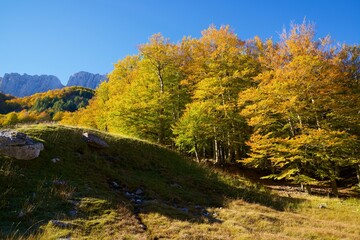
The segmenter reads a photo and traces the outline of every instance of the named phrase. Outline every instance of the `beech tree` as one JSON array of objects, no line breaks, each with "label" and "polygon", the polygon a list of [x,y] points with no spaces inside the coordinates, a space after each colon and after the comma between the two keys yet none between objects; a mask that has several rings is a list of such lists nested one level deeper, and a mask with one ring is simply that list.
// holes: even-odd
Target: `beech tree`
[{"label": "beech tree", "polygon": [[101,84],[97,91],[97,95],[88,108],[84,110],[84,116],[92,112],[95,125],[100,129],[105,129],[112,132],[117,132],[137,137],[148,139],[163,144],[172,144],[172,136],[171,125],[175,123],[179,118],[188,100],[186,88],[180,85],[183,76],[179,67],[179,49],[177,45],[170,42],[158,33],[150,38],[150,42],[139,47],[139,55],[127,57],[115,64],[115,69],[109,75],[109,82]]},{"label": "beech tree", "polygon": [[[190,57],[183,67],[187,77],[183,82],[192,92],[192,102],[187,106],[186,111],[179,124],[175,125],[176,141],[178,145],[183,147],[188,145],[190,152],[195,151],[196,154],[199,148],[198,141],[202,142],[202,146],[211,146],[211,152],[214,158],[217,163],[222,163],[226,160],[233,161],[241,157],[243,144],[246,138],[246,125],[239,113],[239,109],[237,105],[237,97],[240,91],[246,88],[251,77],[255,75],[254,64],[249,57],[245,53],[244,43],[232,32],[228,26],[217,29],[212,25],[210,28],[202,32],[202,36],[199,40],[193,39],[184,39],[183,44],[184,51]],[[206,136],[203,133],[201,141],[196,134],[200,132],[207,132]],[[194,129],[188,133],[186,129]],[[201,105],[202,111],[198,111]],[[209,144],[203,144],[206,140]],[[199,114],[197,117],[195,113]]]},{"label": "beech tree", "polygon": [[265,169],[271,173],[267,177],[277,179],[289,179],[306,187],[320,180],[328,180],[337,196],[337,183],[342,167],[352,167],[356,170],[360,186],[360,100],[359,61],[360,51],[358,46],[340,46],[332,44],[329,37],[314,41],[314,29],[312,25],[304,23],[299,25],[293,25],[289,32],[283,32],[280,42],[275,42],[271,39],[264,41],[257,37],[246,42],[241,41],[227,25],[218,29],[212,26],[202,32],[202,36],[198,39],[187,37],[177,44],[172,43],[160,34],[153,35],[147,44],[140,45],[138,55],[126,57],[115,64],[114,69],[109,75],[109,81],[101,84],[89,105],[75,113],[63,113],[62,122],[89,126],[99,129],[142,138],[165,145],[175,145],[193,155],[196,159],[211,158],[219,163],[240,161],[251,166]]},{"label": "beech tree", "polygon": [[[260,44],[264,54],[258,56],[265,70],[254,79],[258,86],[249,89],[239,96],[239,104],[244,107],[241,113],[248,121],[255,131],[248,143],[251,148],[251,152],[245,162],[253,165],[270,167],[275,173],[269,176],[277,179],[286,178],[305,184],[309,184],[317,177],[329,179],[335,195],[337,195],[336,179],[338,178],[338,166],[350,165],[349,159],[356,157],[359,147],[359,141],[358,136],[348,129],[347,118],[343,113],[356,113],[349,110],[349,102],[350,98],[358,103],[359,97],[345,83],[348,77],[341,69],[341,50],[332,47],[329,43],[329,37],[319,41],[313,41],[314,33],[313,26],[304,23],[300,25],[294,25],[289,34],[283,33],[281,42],[275,44],[270,41]],[[349,117],[354,121],[354,117]]]}]

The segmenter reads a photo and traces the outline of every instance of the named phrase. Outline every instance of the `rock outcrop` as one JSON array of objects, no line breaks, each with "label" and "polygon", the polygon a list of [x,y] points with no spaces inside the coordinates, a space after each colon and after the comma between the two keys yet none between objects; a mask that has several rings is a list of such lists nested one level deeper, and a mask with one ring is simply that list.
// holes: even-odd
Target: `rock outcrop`
[{"label": "rock outcrop", "polygon": [[91,133],[86,132],[84,133],[83,134],[83,138],[87,144],[91,147],[100,149],[104,148],[108,148],[109,146],[105,141],[95,135]]},{"label": "rock outcrop", "polygon": [[87,72],[82,71],[77,73],[76,73],[71,76],[70,77],[68,81],[67,86],[80,86],[89,88],[94,89],[103,81],[106,81],[107,78],[106,75],[94,74]]},{"label": "rock outcrop", "polygon": [[40,153],[44,148],[43,144],[35,141],[30,138],[24,133],[19,132],[12,130],[2,130],[0,133],[0,154],[11,157],[21,160],[30,160],[38,157]]},{"label": "rock outcrop", "polygon": [[5,74],[3,78],[0,82],[0,92],[6,94],[10,94],[14,96],[19,97],[29,96],[35,93],[41,92],[45,92],[49,90],[58,89],[64,87],[56,76],[50,75],[29,75],[25,74],[21,75],[17,73],[12,73],[8,74]]}]

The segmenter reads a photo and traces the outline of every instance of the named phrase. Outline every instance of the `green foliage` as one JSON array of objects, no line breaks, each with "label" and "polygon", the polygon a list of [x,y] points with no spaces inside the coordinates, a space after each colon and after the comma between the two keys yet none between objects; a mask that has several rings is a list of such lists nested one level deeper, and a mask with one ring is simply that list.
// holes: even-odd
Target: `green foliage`
[{"label": "green foliage", "polygon": [[6,95],[2,93],[0,93],[0,114],[6,114],[13,111],[19,111],[21,108],[19,104],[10,102],[8,101],[15,98],[9,95]]},{"label": "green foliage", "polygon": [[18,123],[23,123],[39,121],[47,121],[51,119],[58,121],[62,119],[64,112],[73,112],[88,105],[89,101],[94,96],[94,92],[93,90],[80,87],[68,87],[63,89],[47,91],[49,92],[35,94],[31,96],[22,98],[15,98],[5,95],[0,94],[0,112],[7,113],[7,114],[0,115],[0,126],[11,125]]},{"label": "green foliage", "polygon": [[93,97],[93,91],[89,89],[81,88],[74,88],[74,87],[63,93],[59,96],[54,95],[54,97],[49,94],[51,96],[45,96],[41,98],[37,98],[33,106],[28,109],[31,111],[35,111],[40,112],[47,111],[53,114],[59,112],[73,112],[80,108],[82,108],[88,105],[88,101]]}]

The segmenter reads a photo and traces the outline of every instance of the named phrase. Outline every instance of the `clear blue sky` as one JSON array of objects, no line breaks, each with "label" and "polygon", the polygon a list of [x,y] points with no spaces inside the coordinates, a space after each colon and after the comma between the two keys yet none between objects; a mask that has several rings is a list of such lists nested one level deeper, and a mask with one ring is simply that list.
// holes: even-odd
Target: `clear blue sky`
[{"label": "clear blue sky", "polygon": [[106,73],[112,71],[114,63],[128,55],[136,54],[138,45],[146,42],[152,34],[159,32],[176,43],[184,36],[200,37],[202,31],[212,24],[218,27],[222,25],[230,25],[240,38],[244,40],[252,38],[257,35],[264,39],[273,36],[275,40],[284,27],[288,28],[291,21],[301,23],[304,18],[316,24],[317,36],[322,38],[329,33],[336,42],[351,44],[360,44],[360,0],[223,0],[219,1],[205,0],[94,0],[0,0],[0,77],[5,73],[14,72],[32,74],[51,74],[59,77],[62,82],[66,83],[70,75],[79,71],[87,71],[95,73]]}]

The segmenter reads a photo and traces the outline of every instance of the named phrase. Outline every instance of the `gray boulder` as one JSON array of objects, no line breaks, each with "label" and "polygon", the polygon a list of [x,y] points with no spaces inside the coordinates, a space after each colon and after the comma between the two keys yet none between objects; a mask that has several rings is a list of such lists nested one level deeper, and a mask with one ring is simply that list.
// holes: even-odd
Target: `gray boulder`
[{"label": "gray boulder", "polygon": [[84,133],[83,134],[83,138],[87,144],[91,147],[102,149],[100,148],[108,148],[109,146],[105,141],[98,137],[94,134],[86,132]]},{"label": "gray boulder", "polygon": [[12,130],[2,130],[0,133],[0,154],[11,157],[21,160],[30,160],[38,157],[40,153],[44,148],[43,144],[35,141],[28,137],[26,134]]}]

